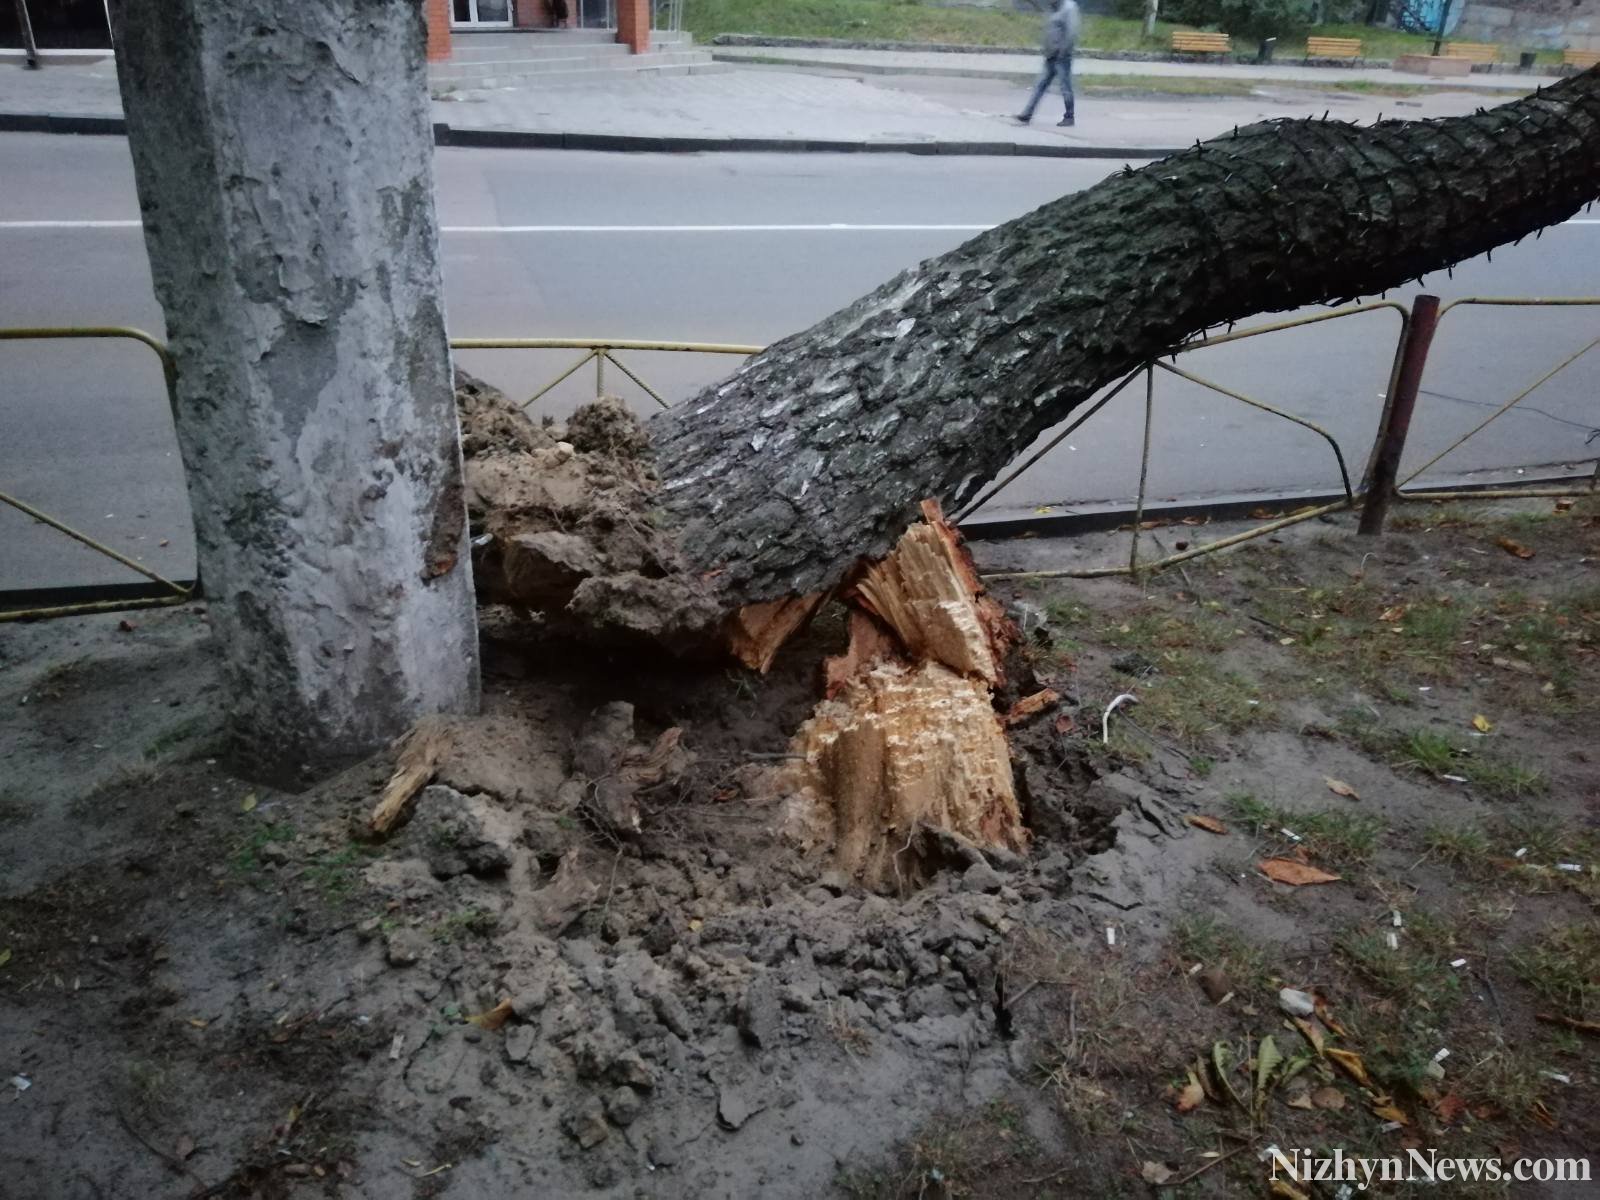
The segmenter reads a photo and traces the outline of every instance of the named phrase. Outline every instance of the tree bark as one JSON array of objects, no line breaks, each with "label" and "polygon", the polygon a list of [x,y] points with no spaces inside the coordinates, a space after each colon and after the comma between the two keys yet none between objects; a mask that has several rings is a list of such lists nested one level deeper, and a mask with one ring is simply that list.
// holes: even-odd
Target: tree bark
[{"label": "tree bark", "polygon": [[119,74],[152,274],[178,369],[177,423],[232,734],[246,761],[260,774],[283,778],[368,753],[427,713],[476,711],[478,658],[458,433],[442,304],[421,12],[413,0],[332,0],[293,6],[270,0],[119,0],[114,18]]},{"label": "tree bark", "polygon": [[1563,220],[1600,194],[1600,74],[1599,67],[1516,102],[1468,117],[1359,126],[1329,121],[1275,121],[1252,126],[1051,203],[904,273],[809,330],[772,345],[730,378],[649,423],[661,488],[655,497],[692,574],[712,581],[726,607],[826,590],[862,559],[884,556],[928,496],[957,508],[1037,437],[1107,383],[1209,327],[1259,313],[1377,293]]}]

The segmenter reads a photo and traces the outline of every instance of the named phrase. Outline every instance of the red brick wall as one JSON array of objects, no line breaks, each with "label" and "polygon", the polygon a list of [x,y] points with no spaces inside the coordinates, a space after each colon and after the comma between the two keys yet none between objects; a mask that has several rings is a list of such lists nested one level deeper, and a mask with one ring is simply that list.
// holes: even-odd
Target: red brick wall
[{"label": "red brick wall", "polygon": [[634,53],[644,53],[650,48],[651,0],[616,0],[617,40],[630,46]]},{"label": "red brick wall", "polygon": [[425,0],[424,10],[427,27],[427,57],[429,61],[448,60],[451,56],[451,35],[450,30],[451,0]]},{"label": "red brick wall", "polygon": [[[550,28],[553,23],[550,17],[549,6],[545,0],[515,0],[513,7],[513,19],[515,28]],[[575,8],[578,0],[569,0],[568,5],[569,15]]]}]

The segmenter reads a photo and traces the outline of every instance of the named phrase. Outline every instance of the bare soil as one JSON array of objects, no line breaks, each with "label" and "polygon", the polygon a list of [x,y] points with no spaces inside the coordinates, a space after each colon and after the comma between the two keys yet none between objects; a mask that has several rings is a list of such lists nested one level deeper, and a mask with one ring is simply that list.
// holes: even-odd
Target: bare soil
[{"label": "bare soil", "polygon": [[[1164,1170],[1180,1196],[1269,1195],[1266,1146],[1511,1157],[1587,1155],[1600,1136],[1592,1023],[1600,1019],[1597,709],[1600,705],[1600,505],[1404,507],[1381,543],[1357,538],[1347,518],[1322,520],[1142,579],[1000,580],[993,586],[1029,634],[1028,668],[1064,700],[1010,731],[1032,850],[978,861],[958,846],[927,888],[872,895],[779,835],[783,801],[762,786],[817,697],[817,663],[844,643],[838,612],[823,614],[766,675],[564,646],[500,609],[485,611],[485,715],[399,831],[380,843],[359,834],[393,763],[386,754],[295,795],[234,776],[218,741],[220,696],[200,607],[0,629],[0,1194],[7,1197],[1106,1196],[1146,1194]],[[639,797],[638,830],[603,820],[573,782],[591,713],[627,701],[639,744],[677,726],[693,767]],[[1126,553],[1113,536],[974,544],[986,572],[1093,562]],[[1278,1007],[1283,986],[1317,996],[1319,1020],[1302,1032]],[[1340,877],[1296,888],[1262,874],[1269,857]],[[1295,1073],[1253,1086],[1267,1036]],[[1165,549],[1228,529],[1152,529]],[[1367,1081],[1311,1046],[1357,1054]],[[1457,1184],[1444,1195],[1546,1194]],[[1202,1095],[1179,1112],[1191,1068]]]}]

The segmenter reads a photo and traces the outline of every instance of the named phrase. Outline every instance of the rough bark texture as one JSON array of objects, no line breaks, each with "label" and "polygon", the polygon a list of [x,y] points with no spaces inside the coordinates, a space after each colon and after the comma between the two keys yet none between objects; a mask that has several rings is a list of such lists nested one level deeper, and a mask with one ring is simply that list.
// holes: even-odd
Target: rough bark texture
[{"label": "rough bark texture", "polygon": [[337,0],[291,5],[263,0],[120,0],[115,15],[119,73],[152,273],[178,368],[178,432],[234,735],[258,769],[277,775],[369,752],[426,714],[477,709],[477,645],[457,428],[442,307],[420,8],[410,0]]},{"label": "rough bark texture", "polygon": [[1600,194],[1600,68],[1522,100],[1469,117],[1358,127],[1338,122],[1282,121],[1255,125],[1045,206],[905,273],[811,329],[775,344],[732,377],[651,422],[664,506],[694,570],[713,572],[729,606],[827,589],[863,557],[880,558],[903,532],[923,497],[961,504],[1035,438],[1106,383],[1208,327],[1262,312],[1378,292],[1559,222]]}]

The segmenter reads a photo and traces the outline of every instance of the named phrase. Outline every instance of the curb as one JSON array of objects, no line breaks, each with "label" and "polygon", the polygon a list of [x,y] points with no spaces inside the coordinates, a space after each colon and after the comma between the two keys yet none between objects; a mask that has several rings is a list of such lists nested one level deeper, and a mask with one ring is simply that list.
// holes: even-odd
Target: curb
[{"label": "curb", "polygon": [[[599,151],[625,153],[898,153],[929,156],[1004,156],[1079,159],[1154,160],[1180,153],[1183,148],[1024,144],[1005,141],[876,142],[788,138],[647,136],[456,128],[442,122],[432,125],[436,147]],[[0,132],[125,136],[123,117],[23,113],[0,113]]]}]

